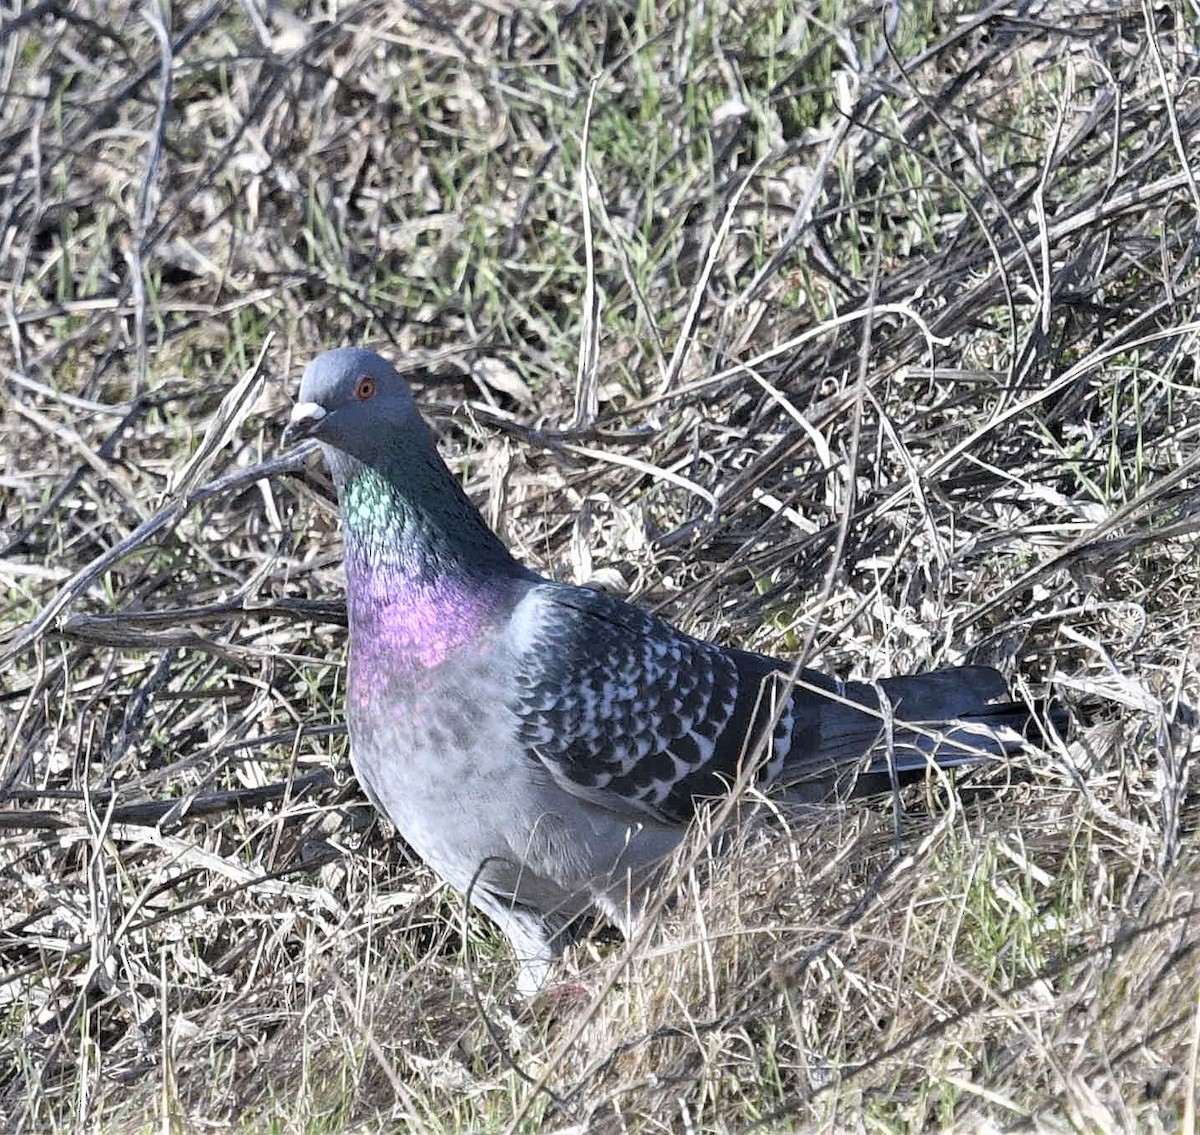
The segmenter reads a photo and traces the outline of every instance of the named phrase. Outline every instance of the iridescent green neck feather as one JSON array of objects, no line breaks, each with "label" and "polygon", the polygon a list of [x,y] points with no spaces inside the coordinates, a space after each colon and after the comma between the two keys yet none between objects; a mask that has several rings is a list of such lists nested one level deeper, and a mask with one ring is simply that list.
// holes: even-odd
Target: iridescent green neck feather
[{"label": "iridescent green neck feather", "polygon": [[348,587],[377,593],[401,582],[428,582],[446,576],[483,582],[494,577],[528,577],[529,573],[512,556],[487,525],[436,453],[409,452],[387,464],[369,466],[333,449],[327,455],[338,489],[343,514]]}]

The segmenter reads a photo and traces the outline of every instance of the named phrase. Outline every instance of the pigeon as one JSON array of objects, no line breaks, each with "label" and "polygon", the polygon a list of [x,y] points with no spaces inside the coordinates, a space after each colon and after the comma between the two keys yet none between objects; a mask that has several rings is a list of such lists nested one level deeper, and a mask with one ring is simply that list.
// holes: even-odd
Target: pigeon
[{"label": "pigeon", "polygon": [[868,683],[837,680],[777,658],[703,641],[611,594],[544,578],[517,561],[487,524],[442,459],[408,385],[393,366],[370,350],[350,347],[322,353],[307,366],[284,440],[317,439],[335,484],[342,517],[349,645],[345,710],[354,772],[372,802],[422,860],[494,921],[510,942],[518,964],[517,992],[531,997],[545,986],[555,959],[583,926],[602,914],[628,935],[662,864],[678,845],[699,807],[746,787],[801,805],[886,789],[902,777],[1003,756],[1020,748],[1032,717],[994,668],[965,666]]}]

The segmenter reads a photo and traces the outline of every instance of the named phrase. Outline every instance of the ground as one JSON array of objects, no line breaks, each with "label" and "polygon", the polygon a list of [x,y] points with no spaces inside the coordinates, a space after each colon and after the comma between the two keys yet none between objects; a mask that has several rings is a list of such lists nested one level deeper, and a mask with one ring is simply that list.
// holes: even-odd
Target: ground
[{"label": "ground", "polygon": [[[1199,706],[1197,522],[1200,24],[1194,4],[890,5],[738,3],[406,4],[11,2],[0,21],[0,588],[0,1127],[9,1132],[140,1131],[1194,1131],[1200,1040],[1200,861],[1191,709]],[[526,1007],[513,994],[514,965],[497,933],[410,857],[353,784],[340,720],[345,640],[336,516],[324,472],[278,445],[302,365],[323,347],[365,341],[405,366],[454,471],[517,554],[547,575],[618,589],[695,633],[863,678],[976,660],[1002,668],[1020,698],[1052,693],[1072,708],[1072,729],[1007,764],[882,800],[755,828],[717,860],[698,827],[658,913],[630,946],[601,931],[562,961],[563,994]]]}]

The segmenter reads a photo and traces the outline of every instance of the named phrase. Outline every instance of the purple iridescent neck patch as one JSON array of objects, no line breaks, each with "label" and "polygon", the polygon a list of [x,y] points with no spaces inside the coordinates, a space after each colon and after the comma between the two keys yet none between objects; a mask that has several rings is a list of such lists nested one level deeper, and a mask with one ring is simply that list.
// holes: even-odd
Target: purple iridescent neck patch
[{"label": "purple iridescent neck patch", "polygon": [[[463,577],[446,575],[420,580],[377,571],[371,580],[348,578],[348,606],[355,668],[383,666],[385,673],[434,669],[472,643],[477,647],[486,634],[500,596],[494,588]],[[361,676],[369,681],[369,673],[360,669]]]}]

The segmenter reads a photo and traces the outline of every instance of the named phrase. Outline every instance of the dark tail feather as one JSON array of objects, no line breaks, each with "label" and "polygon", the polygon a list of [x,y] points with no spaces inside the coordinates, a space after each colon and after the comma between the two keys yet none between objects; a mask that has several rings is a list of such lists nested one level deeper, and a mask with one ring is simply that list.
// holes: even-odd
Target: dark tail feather
[{"label": "dark tail feather", "polygon": [[944,769],[981,763],[1018,753],[1028,744],[1041,745],[1066,728],[1070,717],[1064,705],[1053,703],[1031,706],[1011,700],[1011,691],[1002,676],[993,668],[970,666],[881,680],[878,684],[849,683],[839,686],[822,676],[803,673],[795,697],[804,699],[805,717],[816,725],[814,743],[789,756],[781,778],[788,798],[805,801],[856,796],[885,791],[926,774],[932,764]]}]

